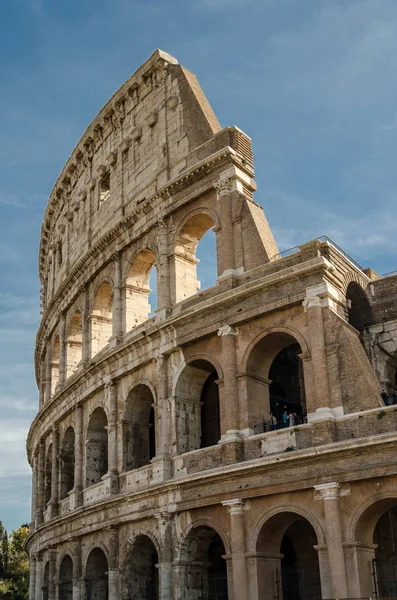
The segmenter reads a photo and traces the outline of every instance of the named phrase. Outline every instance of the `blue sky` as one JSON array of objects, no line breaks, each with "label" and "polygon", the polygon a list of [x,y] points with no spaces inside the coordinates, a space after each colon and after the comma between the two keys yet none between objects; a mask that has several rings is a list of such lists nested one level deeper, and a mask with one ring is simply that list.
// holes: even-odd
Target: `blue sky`
[{"label": "blue sky", "polygon": [[[47,197],[70,152],[93,117],[112,94],[158,46],[173,55],[196,74],[223,127],[236,124],[253,138],[258,188],[256,200],[262,204],[282,250],[326,233],[363,264],[383,273],[397,269],[397,10],[396,0],[0,0],[0,282],[0,517],[9,529],[29,520],[30,474],[25,458],[25,436],[38,404],[32,366],[34,338],[39,320],[39,284],[37,276],[37,253],[41,223]],[[201,250],[203,287],[211,281],[211,253]]]}]

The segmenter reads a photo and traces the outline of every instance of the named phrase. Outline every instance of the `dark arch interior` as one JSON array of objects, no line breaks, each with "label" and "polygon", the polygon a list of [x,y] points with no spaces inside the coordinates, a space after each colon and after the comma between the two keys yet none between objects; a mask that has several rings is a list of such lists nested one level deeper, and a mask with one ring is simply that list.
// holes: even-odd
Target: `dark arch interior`
[{"label": "dark arch interior", "polygon": [[87,563],[85,577],[85,584],[86,600],[108,600],[108,563],[104,553],[100,548],[96,548],[91,551]]},{"label": "dark arch interior", "polygon": [[74,474],[75,452],[75,436],[73,428],[69,427],[65,433],[62,443],[60,456],[61,462],[61,473],[60,498],[61,500],[67,497],[68,493],[74,488]]},{"label": "dark arch interior", "polygon": [[128,594],[128,598],[132,600],[140,600],[143,598],[146,600],[159,600],[159,578],[157,566],[159,560],[157,551],[151,539],[144,535],[138,535],[130,552],[127,554],[125,568],[126,578],[124,585],[123,593]]},{"label": "dark arch interior", "polygon": [[156,456],[155,423],[154,399],[150,389],[147,385],[141,384],[132,389],[128,396],[126,404],[126,408],[124,420],[124,467],[126,471],[134,469],[150,464],[151,459]]},{"label": "dark arch interior", "polygon": [[47,450],[45,469],[45,504],[49,503],[51,498],[52,476],[52,445],[51,443]]},{"label": "dark arch interior", "polygon": [[372,310],[367,296],[365,292],[357,282],[351,282],[348,286],[346,294],[346,299],[350,301],[350,307],[348,310],[348,319],[350,324],[356,329],[361,332],[366,328],[372,324],[373,320]]},{"label": "dark arch interior", "polygon": [[108,467],[108,446],[107,423],[107,419],[105,411],[101,408],[97,408],[93,413],[89,422],[87,435],[86,454],[86,485],[89,486],[94,484],[100,482],[102,477],[107,473]]},{"label": "dark arch interior", "polygon": [[377,597],[397,597],[397,505],[390,508],[382,514],[377,523],[375,528],[373,541],[377,546],[375,550],[375,565],[374,572],[376,575],[375,579],[376,585]]},{"label": "dark arch interior", "polygon": [[208,377],[204,383],[201,395],[201,443],[200,447],[203,448],[217,444],[221,436],[220,421],[219,394],[218,383],[217,385],[218,375],[215,369]]},{"label": "dark arch interior", "polygon": [[73,600],[73,563],[71,558],[69,555],[64,557],[61,564],[59,574],[59,600]]},{"label": "dark arch interior", "polygon": [[302,363],[299,357],[302,351],[299,344],[295,343],[287,346],[278,353],[271,364],[269,372],[269,378],[271,381],[269,392],[270,396],[270,408],[272,413],[276,418],[279,424],[283,425],[283,413],[295,413],[297,417],[296,423],[303,422],[305,411],[305,398]]},{"label": "dark arch interior", "polygon": [[45,600],[49,600],[49,563],[47,562],[45,566],[43,579],[42,594],[42,599]]},{"label": "dark arch interior", "polygon": [[226,553],[224,545],[222,540],[218,533],[211,528],[206,526],[193,529],[190,534],[190,539],[187,543],[186,556],[188,560],[186,585],[189,592],[186,598],[189,600],[199,598],[211,600],[228,600],[227,570],[226,561],[224,557]]}]

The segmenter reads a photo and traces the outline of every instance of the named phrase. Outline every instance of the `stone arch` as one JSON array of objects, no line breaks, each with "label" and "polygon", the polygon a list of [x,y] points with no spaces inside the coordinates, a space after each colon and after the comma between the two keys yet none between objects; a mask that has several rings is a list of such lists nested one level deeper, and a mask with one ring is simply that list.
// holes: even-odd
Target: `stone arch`
[{"label": "stone arch", "polygon": [[108,559],[106,554],[102,548],[97,545],[90,552],[87,558],[85,566],[85,573],[84,577],[85,585],[85,596],[86,600],[107,600],[109,591],[108,578]]},{"label": "stone arch", "polygon": [[59,583],[58,594],[58,600],[73,600],[73,560],[69,554],[65,554],[60,564],[59,571],[58,579]]},{"label": "stone arch", "polygon": [[96,287],[92,297],[91,314],[91,356],[93,357],[107,345],[112,334],[113,290],[113,285],[109,279],[103,279]]},{"label": "stone arch", "polygon": [[247,426],[250,431],[257,434],[266,431],[267,427],[271,428],[288,426],[292,422],[296,424],[304,422],[306,415],[306,400],[304,374],[301,356],[308,348],[303,336],[291,328],[281,327],[269,330],[256,337],[247,350],[243,361],[246,387],[245,391],[247,402]]},{"label": "stone arch", "polygon": [[75,449],[75,434],[73,426],[69,426],[65,432],[63,438],[60,449],[60,500],[66,498],[69,492],[71,492],[74,486]]},{"label": "stone arch", "polygon": [[184,543],[194,528],[207,527],[212,529],[221,537],[227,555],[231,554],[231,544],[224,528],[218,521],[209,517],[203,517],[205,518],[196,519],[187,526],[180,535],[177,547],[175,550],[176,554],[175,560],[179,561],[183,560],[183,554],[185,551]]},{"label": "stone arch", "polygon": [[155,547],[159,557],[161,553],[161,547],[160,542],[155,533],[154,533],[147,527],[140,527],[133,530],[129,536],[128,534],[128,541],[127,545],[132,545],[137,537],[141,535],[149,538],[152,542]]},{"label": "stone arch", "polygon": [[346,272],[342,282],[341,283],[341,289],[342,293],[346,296],[347,288],[351,282],[356,282],[364,291],[367,286],[369,282],[365,277],[361,276],[357,272],[353,271]]},{"label": "stone arch", "polygon": [[186,600],[193,600],[197,598],[215,598],[220,597],[227,600],[228,596],[228,575],[225,557],[228,553],[223,539],[217,529],[206,524],[199,524],[195,522],[189,529],[183,541],[179,554],[179,558],[176,562],[179,567],[175,572],[176,588],[186,590]]},{"label": "stone arch", "polygon": [[320,567],[318,558],[317,549],[320,542],[317,531],[321,533],[321,528],[314,528],[315,521],[309,511],[300,509],[294,511],[290,505],[274,509],[261,519],[261,526],[256,526],[255,546],[257,591],[259,597],[265,600],[271,600],[275,597],[294,598],[305,597],[309,598],[326,597],[325,589],[321,589]]},{"label": "stone arch", "polygon": [[370,302],[368,296],[362,286],[357,282],[353,280],[348,285],[346,291],[346,298],[350,306],[348,306],[348,320],[351,325],[361,333],[373,323],[374,319]]},{"label": "stone arch", "polygon": [[156,453],[156,437],[155,408],[154,410],[155,399],[152,386],[143,383],[139,383],[130,390],[126,400],[123,423],[123,458],[124,470],[127,471],[150,464],[151,459],[155,457]]},{"label": "stone arch", "polygon": [[375,494],[368,498],[358,506],[350,518],[346,530],[346,538],[348,542],[360,541],[366,543],[372,543],[373,533],[377,521],[385,511],[397,504],[397,493],[394,491],[387,491],[377,494]]},{"label": "stone arch", "polygon": [[52,482],[52,443],[50,443],[46,451],[45,464],[44,500],[46,506],[50,502],[51,498]]},{"label": "stone arch", "polygon": [[219,392],[217,383],[219,379],[219,375],[212,362],[205,359],[198,359],[188,362],[181,371],[175,386],[174,397],[178,407],[176,428],[178,433],[177,444],[178,454],[213,445],[219,441],[221,433]]},{"label": "stone arch", "polygon": [[295,339],[297,343],[301,346],[303,353],[310,353],[310,348],[307,341],[300,331],[295,328],[288,326],[277,326],[275,327],[267,328],[256,335],[254,339],[250,343],[244,353],[242,364],[242,369],[244,372],[247,370],[247,366],[248,360],[253,349],[261,339],[273,333],[283,333],[288,334]]},{"label": "stone arch", "polygon": [[159,562],[159,556],[158,549],[151,538],[145,534],[139,533],[127,547],[124,555],[121,586],[122,595],[125,595],[132,600],[139,600],[142,598],[149,600],[159,600],[159,578],[157,566]]},{"label": "stone arch", "polygon": [[126,331],[129,331],[141,323],[148,319],[152,309],[149,303],[149,295],[151,291],[149,287],[150,274],[153,267],[156,267],[156,252],[151,248],[146,246],[134,254],[129,264],[125,282],[125,309]]},{"label": "stone arch", "polygon": [[97,407],[93,412],[88,423],[86,438],[86,487],[93,485],[101,481],[101,478],[108,472],[108,447],[107,418],[105,410],[101,407]]},{"label": "stone arch", "polygon": [[174,256],[175,298],[175,302],[179,302],[195,294],[200,288],[200,283],[197,279],[197,265],[198,261],[196,257],[197,246],[205,234],[211,229],[217,226],[219,220],[214,212],[206,208],[200,208],[189,213],[183,220],[176,231],[173,242],[174,252]]},{"label": "stone arch", "polygon": [[51,395],[53,396],[56,392],[58,386],[59,380],[59,376],[60,344],[60,337],[58,333],[56,333],[53,338],[51,346]]},{"label": "stone arch", "polygon": [[66,377],[70,377],[77,369],[82,359],[83,328],[82,315],[81,310],[76,310],[73,315],[68,325],[66,337]]}]

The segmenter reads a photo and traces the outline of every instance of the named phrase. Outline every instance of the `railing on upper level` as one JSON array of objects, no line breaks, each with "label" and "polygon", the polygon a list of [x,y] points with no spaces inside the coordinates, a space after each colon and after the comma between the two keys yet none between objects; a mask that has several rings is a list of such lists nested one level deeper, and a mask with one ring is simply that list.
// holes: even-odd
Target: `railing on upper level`
[{"label": "railing on upper level", "polygon": [[[335,242],[332,239],[325,235],[313,239],[313,241],[317,240],[321,242],[326,242],[333,246],[340,253],[355,266],[363,272],[363,267],[352,257],[346,252]],[[278,253],[271,257],[271,261],[286,257],[300,252],[301,250],[300,246],[296,246]]]}]

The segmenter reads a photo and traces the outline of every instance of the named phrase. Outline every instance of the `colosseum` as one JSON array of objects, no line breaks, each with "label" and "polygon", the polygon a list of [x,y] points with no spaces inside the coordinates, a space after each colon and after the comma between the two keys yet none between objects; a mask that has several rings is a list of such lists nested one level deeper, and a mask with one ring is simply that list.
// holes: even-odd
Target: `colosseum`
[{"label": "colosseum", "polygon": [[[255,185],[251,139],[236,126],[221,128],[194,75],[167,53],[157,50],[108,101],[83,134],[54,186],[44,215],[39,256],[43,316],[36,339],[35,365],[40,409],[30,428],[26,447],[33,473],[32,522],[27,544],[31,567],[30,600],[300,600],[397,597],[397,273],[382,276],[362,267],[326,236],[280,254],[262,208],[254,200]],[[217,283],[199,292],[197,247],[207,230],[216,238]],[[156,271],[156,306],[149,306],[149,277]]]}]

